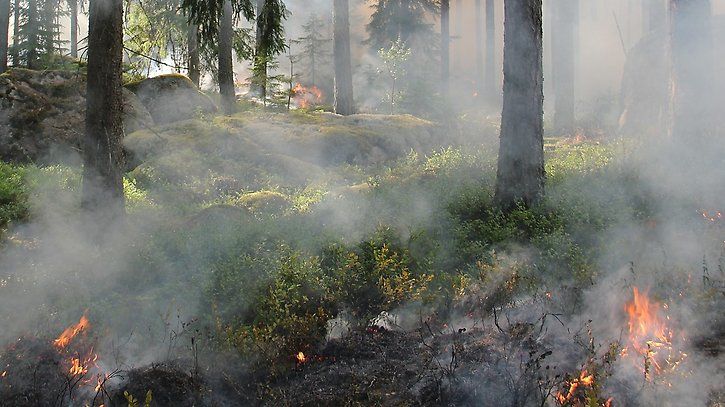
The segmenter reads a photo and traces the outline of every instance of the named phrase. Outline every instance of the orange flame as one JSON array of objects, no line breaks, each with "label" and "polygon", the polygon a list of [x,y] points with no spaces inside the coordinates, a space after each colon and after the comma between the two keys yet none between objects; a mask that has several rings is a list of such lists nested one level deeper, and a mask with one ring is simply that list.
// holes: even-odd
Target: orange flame
[{"label": "orange flame", "polygon": [[84,314],[77,324],[72,325],[64,330],[59,337],[55,339],[53,345],[58,349],[62,349],[69,345],[72,340],[81,332],[87,329],[90,325],[88,318]]},{"label": "orange flame", "polygon": [[[568,390],[565,392],[559,391],[554,397],[555,401],[562,406],[566,405],[577,406],[585,406],[580,400],[582,396],[581,394],[577,394],[577,390],[581,388],[591,388],[595,382],[593,374],[589,374],[586,369],[581,371],[578,378],[574,378],[565,382],[568,386]],[[612,399],[610,397],[603,406],[610,407]]]},{"label": "orange flame", "polygon": [[301,108],[306,109],[311,107],[317,105],[321,104],[323,99],[323,92],[318,88],[316,86],[306,87],[299,83],[297,83],[292,90],[292,95],[297,104]]},{"label": "orange flame", "polygon": [[659,309],[668,309],[667,305],[650,300],[645,293],[641,293],[635,286],[633,292],[633,300],[625,305],[625,310],[629,318],[628,324],[629,332],[628,345],[622,349],[622,356],[627,356],[629,348],[633,349],[636,354],[644,360],[643,370],[646,378],[651,379],[653,373],[661,373],[665,370],[673,370],[687,355],[683,353],[674,351],[672,344],[674,333],[665,323],[669,317],[661,318]]},{"label": "orange flame", "polygon": [[[90,354],[84,358],[76,357],[72,357],[70,360],[70,366],[68,371],[71,376],[84,376],[88,373],[90,369],[95,367],[96,362],[98,359],[98,355],[93,353],[92,348]],[[90,380],[84,380],[83,383],[86,384],[90,382]]]},{"label": "orange flame", "polygon": [[69,370],[69,373],[73,376],[82,375],[86,374],[88,370],[87,367],[82,364],[79,358],[72,358],[72,364]]},{"label": "orange flame", "polygon": [[704,219],[710,222],[715,223],[722,220],[723,216],[722,211],[708,211],[702,210],[700,212]]},{"label": "orange flame", "polygon": [[296,356],[296,358],[297,362],[301,364],[306,362],[309,360],[303,352],[298,352]]}]

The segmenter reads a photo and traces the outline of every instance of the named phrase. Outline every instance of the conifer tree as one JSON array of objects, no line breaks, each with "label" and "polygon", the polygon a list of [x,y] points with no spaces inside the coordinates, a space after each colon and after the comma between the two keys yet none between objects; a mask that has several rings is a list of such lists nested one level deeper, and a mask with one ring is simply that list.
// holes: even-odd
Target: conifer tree
[{"label": "conifer tree", "polygon": [[324,31],[326,24],[317,14],[312,14],[306,23],[302,26],[303,36],[297,39],[302,48],[299,58],[304,65],[307,71],[311,85],[317,86],[320,66],[329,60],[331,54],[329,48],[331,40],[325,36]]}]

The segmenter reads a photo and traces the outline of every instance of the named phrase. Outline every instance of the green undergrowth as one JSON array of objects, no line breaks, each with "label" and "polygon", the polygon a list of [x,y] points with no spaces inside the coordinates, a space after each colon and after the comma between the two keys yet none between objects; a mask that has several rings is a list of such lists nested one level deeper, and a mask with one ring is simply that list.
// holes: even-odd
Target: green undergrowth
[{"label": "green undergrowth", "polygon": [[[215,165],[202,169],[217,152],[213,148],[197,150],[203,143],[205,127],[194,121],[176,127],[188,130],[187,138],[196,138],[193,149],[178,139],[178,148],[190,150],[135,168],[124,181],[130,219],[152,219],[135,238],[126,272],[118,278],[124,292],[104,293],[95,310],[111,323],[123,326],[120,315],[150,315],[133,311],[139,306],[165,308],[169,302],[190,305],[198,323],[213,332],[211,345],[269,359],[288,359],[325,339],[330,319],[343,318],[352,326],[364,326],[375,321],[378,316],[411,306],[440,314],[455,312],[467,298],[480,298],[484,313],[519,296],[567,284],[584,287],[596,280],[597,242],[592,231],[604,230],[625,212],[635,219],[648,219],[652,198],[638,180],[613,161],[613,143],[568,144],[551,139],[547,144],[547,200],[536,207],[502,212],[492,204],[495,175],[495,145],[473,149],[445,148],[429,153],[410,152],[382,163],[318,165],[319,176],[313,181],[278,183],[282,175],[266,175],[255,163],[239,157],[218,157]],[[2,164],[0,170],[0,225],[31,219],[44,207],[73,208],[79,192],[80,171],[65,167],[18,167]],[[194,153],[208,156],[204,161],[184,160]],[[151,326],[151,320],[133,322]]]}]

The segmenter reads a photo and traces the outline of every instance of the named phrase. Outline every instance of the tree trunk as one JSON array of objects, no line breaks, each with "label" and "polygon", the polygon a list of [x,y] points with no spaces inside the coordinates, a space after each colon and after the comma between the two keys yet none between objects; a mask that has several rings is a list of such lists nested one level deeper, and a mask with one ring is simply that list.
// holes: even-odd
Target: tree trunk
[{"label": "tree trunk", "polygon": [[563,134],[572,134],[575,124],[575,86],[576,54],[576,32],[578,28],[578,0],[560,0],[553,9],[554,20],[552,26],[552,76],[554,87],[554,129]]},{"label": "tree trunk", "polygon": [[78,0],[68,0],[70,17],[70,56],[73,58],[78,58]]},{"label": "tree trunk", "polygon": [[450,41],[451,43],[450,34],[450,0],[441,0],[441,73],[442,89],[444,93],[447,93],[449,84],[450,74]]},{"label": "tree trunk", "polygon": [[519,203],[529,206],[539,202],[543,196],[545,175],[543,148],[543,85],[542,62],[542,0],[505,0],[503,105],[495,199],[496,203],[504,209],[510,209]]},{"label": "tree trunk", "polygon": [[232,8],[231,0],[225,0],[223,6],[223,14],[220,25],[218,51],[219,62],[218,71],[218,80],[220,88],[221,100],[223,110],[226,115],[234,114],[236,101],[233,67],[232,52],[233,23]]},{"label": "tree trunk", "polygon": [[200,85],[200,78],[201,74],[200,69],[200,58],[198,44],[198,26],[191,24],[188,28],[188,35],[187,39],[188,43],[188,76],[198,89]]},{"label": "tree trunk", "polygon": [[352,76],[349,23],[349,7],[348,0],[334,0],[333,16],[334,42],[333,46],[335,71],[334,90],[334,108],[336,113],[343,115],[349,115],[354,114],[354,106]]},{"label": "tree trunk", "polygon": [[498,83],[498,74],[499,68],[496,63],[496,34],[495,11],[495,4],[494,0],[486,0],[485,4],[486,10],[486,46],[485,63],[484,92],[488,100],[497,100],[500,96],[500,89]]},{"label": "tree trunk", "polygon": [[310,54],[311,74],[311,82],[312,86],[316,86],[316,59],[315,54],[316,56],[316,51],[313,51],[311,55]]},{"label": "tree trunk", "polygon": [[13,41],[13,46],[11,54],[14,67],[19,65],[18,39],[19,35],[19,25],[20,3],[21,0],[13,0],[13,18],[14,22]]},{"label": "tree trunk", "polygon": [[105,221],[110,221],[124,214],[124,200],[122,174],[124,163],[122,144],[123,132],[122,62],[123,42],[123,0],[91,0],[89,8],[89,22],[86,111],[86,130],[83,142],[83,156],[84,162],[82,192],[82,206],[95,214],[103,214],[97,219]]},{"label": "tree trunk", "polygon": [[484,79],[484,50],[483,27],[484,24],[482,12],[482,5],[481,0],[475,0],[475,76],[476,92],[478,97],[481,97],[484,92],[484,87],[483,83]]},{"label": "tree trunk", "polygon": [[693,148],[704,140],[713,128],[715,109],[712,89],[714,82],[711,19],[711,4],[709,0],[671,0],[672,25],[671,42],[672,76],[674,84],[673,101],[673,120],[672,133],[675,140],[686,143]]},{"label": "tree trunk", "polygon": [[[454,11],[455,9],[455,37],[459,39],[455,44],[460,44],[460,39],[465,29],[463,26],[463,0],[456,0],[455,6]],[[455,45],[453,53],[454,56],[453,61],[453,67],[454,71],[461,71],[463,63],[462,62],[460,53],[460,49],[458,45]]]},{"label": "tree trunk", "polygon": [[26,67],[30,69],[35,69],[37,68],[36,64],[38,61],[37,49],[39,42],[37,25],[39,20],[38,15],[37,0],[29,0],[27,7],[27,16],[26,29],[28,33],[27,44]]},{"label": "tree trunk", "polygon": [[255,57],[253,73],[253,81],[251,89],[253,93],[259,96],[262,100],[266,102],[267,72],[268,57],[266,49],[263,45],[264,39],[264,26],[261,20],[262,13],[265,6],[265,0],[257,0],[256,9],[257,7],[257,17],[255,41]]},{"label": "tree trunk", "polygon": [[8,65],[8,38],[9,30],[10,8],[10,0],[0,0],[0,73],[6,72]]}]

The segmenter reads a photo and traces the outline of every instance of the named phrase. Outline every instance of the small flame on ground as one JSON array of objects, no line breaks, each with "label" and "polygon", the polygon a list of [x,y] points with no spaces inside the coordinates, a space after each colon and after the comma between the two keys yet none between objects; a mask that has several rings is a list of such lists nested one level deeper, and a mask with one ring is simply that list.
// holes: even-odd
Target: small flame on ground
[{"label": "small flame on ground", "polygon": [[61,349],[65,348],[78,334],[87,329],[90,325],[88,318],[84,314],[80,319],[78,323],[70,326],[63,331],[59,337],[54,340],[53,344],[56,348]]},{"label": "small flame on ground", "polygon": [[[81,383],[88,384],[92,380],[87,380],[83,377],[89,373],[90,369],[94,368],[98,359],[98,355],[93,352],[93,348],[90,349],[85,356],[81,356],[78,352],[73,351],[67,360],[67,371],[71,376],[79,379]],[[90,327],[90,323],[85,314],[80,319],[78,323],[70,326],[63,331],[60,336],[53,341],[53,345],[59,353],[69,353],[68,348],[72,341],[81,333],[85,331]]]},{"label": "small flame on ground", "polygon": [[[589,405],[582,401],[582,394],[578,394],[577,390],[593,387],[595,380],[593,374],[589,374],[586,369],[580,372],[579,376],[565,382],[568,388],[565,392],[559,391],[554,397],[555,401],[562,406],[582,406]],[[613,399],[609,398],[603,405],[605,407],[610,407]]]},{"label": "small flame on ground", "polygon": [[714,223],[723,220],[723,215],[722,211],[708,211],[702,210],[700,212],[704,219],[710,222]]},{"label": "small flame on ground", "polygon": [[672,344],[674,335],[673,331],[665,324],[669,317],[661,318],[660,313],[660,308],[665,310],[669,307],[649,299],[646,293],[641,293],[638,288],[633,287],[633,300],[625,305],[625,311],[629,318],[628,325],[629,336],[627,345],[622,350],[621,354],[624,358],[630,355],[629,348],[635,352],[630,356],[635,356],[644,362],[642,368],[646,379],[651,380],[652,375],[674,370],[684,359],[688,355],[684,353],[675,351]]},{"label": "small flame on ground", "polygon": [[313,106],[321,104],[323,100],[323,93],[320,89],[315,86],[306,87],[299,83],[297,83],[292,90],[292,94],[293,98],[296,102],[299,107],[305,109],[309,108]]},{"label": "small flame on ground", "polygon": [[303,363],[307,362],[308,360],[307,356],[302,352],[298,352],[296,356],[295,356],[298,363],[302,364]]}]

